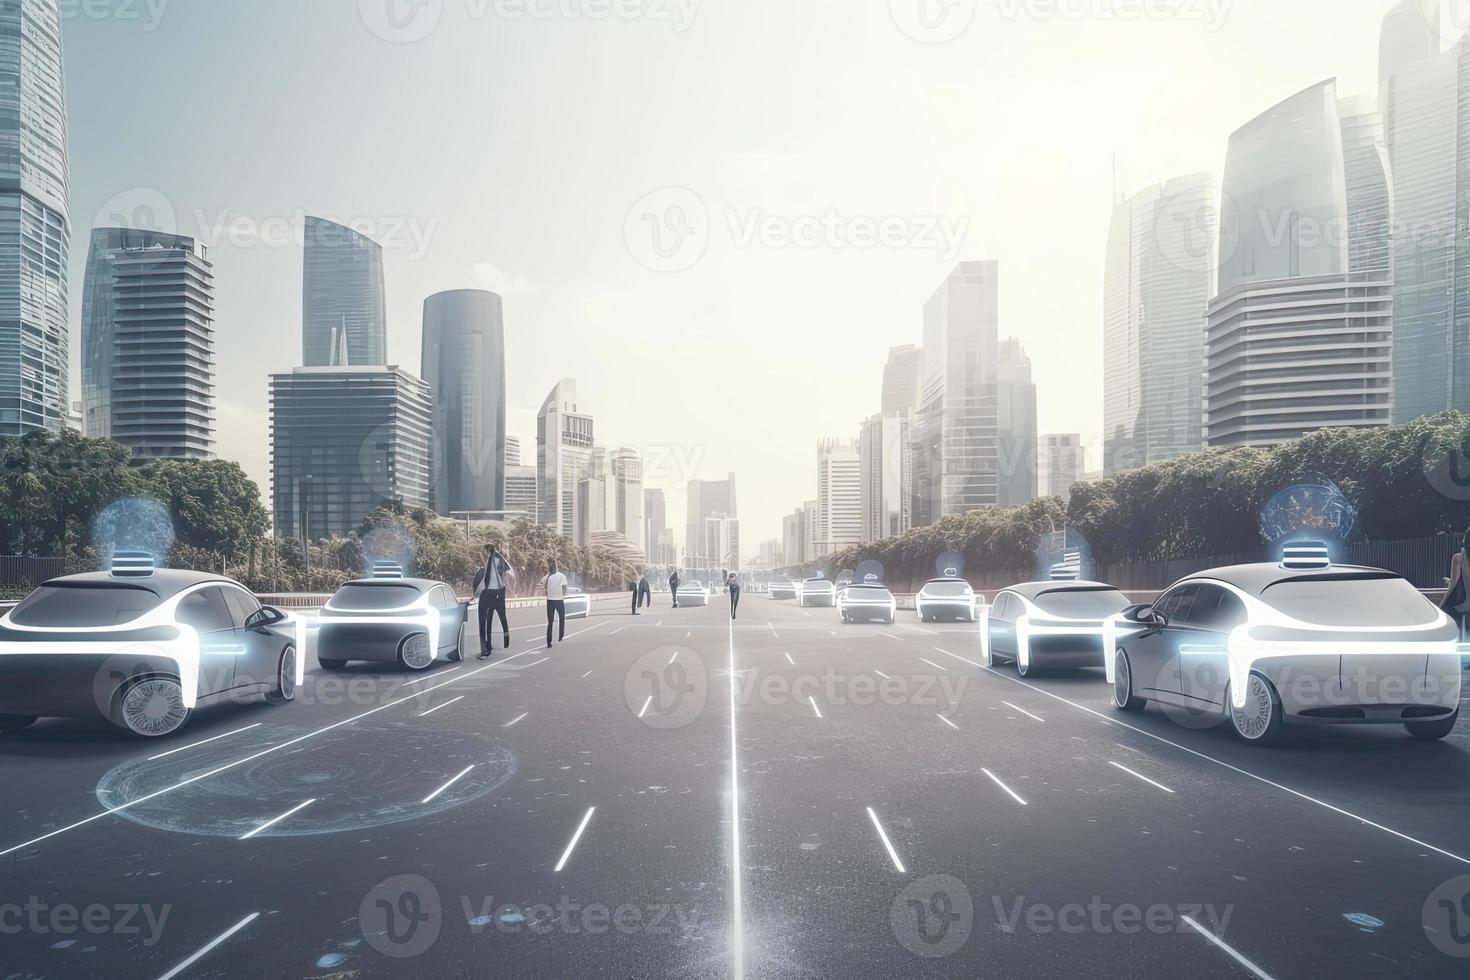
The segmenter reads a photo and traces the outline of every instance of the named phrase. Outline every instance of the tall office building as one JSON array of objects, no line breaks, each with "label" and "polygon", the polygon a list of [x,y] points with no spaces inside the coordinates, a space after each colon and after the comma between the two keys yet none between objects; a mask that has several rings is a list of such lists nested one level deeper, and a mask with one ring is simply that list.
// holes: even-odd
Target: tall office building
[{"label": "tall office building", "polygon": [[917,410],[919,406],[924,364],[923,350],[917,346],[909,345],[891,348],[886,362],[883,380],[881,414],[885,416],[906,414]]},{"label": "tall office building", "polygon": [[135,460],[212,458],[215,446],[213,269],[205,246],[188,237],[128,228],[99,228],[92,231],[84,282],[82,313],[82,374],[84,430],[89,437],[114,439],[129,448]]},{"label": "tall office building", "polygon": [[1352,272],[1387,271],[1392,270],[1392,242],[1393,202],[1391,169],[1383,136],[1382,116],[1373,95],[1359,95],[1340,99],[1339,106],[1343,145],[1347,215],[1348,263]]},{"label": "tall office building", "polygon": [[851,441],[829,439],[819,443],[817,454],[818,492],[818,510],[817,514],[819,546],[816,557],[823,557],[863,543],[862,473],[861,456],[858,444]]},{"label": "tall office building", "polygon": [[1051,434],[1043,437],[1043,469],[1046,480],[1045,494],[1061,498],[1064,504],[1070,503],[1072,485],[1082,480],[1085,469],[1085,455],[1080,434]]},{"label": "tall office building", "polygon": [[61,432],[71,404],[69,389],[69,244],[67,134],[61,25],[58,0],[11,0],[0,5],[0,436],[17,436],[30,431]]},{"label": "tall office building", "polygon": [[1300,92],[1243,126],[1230,139],[1223,189],[1234,208],[1222,217],[1221,236],[1235,247],[1221,250],[1218,295],[1210,302],[1206,337],[1205,436],[1211,447],[1276,445],[1324,427],[1362,427],[1388,424],[1392,392],[1393,323],[1391,274],[1385,269],[1353,271],[1351,243],[1341,229],[1351,228],[1348,179],[1336,84],[1331,79]]},{"label": "tall office building", "polygon": [[676,557],[666,552],[664,546],[666,536],[672,537],[668,522],[666,491],[660,488],[648,488],[643,491],[643,506],[645,551],[650,562],[660,566],[673,564]]},{"label": "tall office building", "polygon": [[1200,450],[1204,313],[1210,296],[1216,246],[1213,217],[1217,210],[1215,185],[1207,174],[1191,174],[1149,187],[1115,205],[1108,237],[1104,294],[1104,469],[1111,474]]},{"label": "tall office building", "polygon": [[1438,55],[1442,49],[1441,34],[1437,28],[1442,18],[1440,0],[1402,0],[1385,15],[1380,34],[1379,55],[1379,82],[1381,86],[1399,71],[1425,59]]},{"label": "tall office building", "polygon": [[783,553],[786,566],[790,567],[802,564],[807,560],[807,545],[806,514],[804,508],[799,507],[791,514],[783,517]]},{"label": "tall office building", "polygon": [[537,416],[537,465],[540,500],[538,510],[540,523],[570,537],[575,537],[577,519],[577,494],[579,485],[590,474],[594,441],[593,417],[579,410],[575,379],[562,380],[549,394]]},{"label": "tall office building", "polygon": [[538,522],[538,503],[537,470],[536,466],[518,465],[508,465],[506,469],[504,510],[513,514],[512,520],[522,515],[533,524]]},{"label": "tall office building", "polygon": [[999,503],[1003,506],[1018,506],[1037,498],[1038,437],[1037,424],[1037,388],[1033,380],[1031,360],[1018,340],[1008,339],[998,344],[997,389],[997,421],[999,452]]},{"label": "tall office building", "polygon": [[307,216],[304,229],[303,298],[303,364],[308,367],[325,366],[382,366],[386,360],[386,313],[382,254],[382,246],[352,229],[324,218]]},{"label": "tall office building", "polygon": [[999,503],[997,410],[998,262],[987,260],[960,263],[924,307],[924,370],[912,460],[914,480],[913,526],[927,526],[944,517]]},{"label": "tall office building", "polygon": [[429,459],[432,419],[432,397],[428,384],[395,366],[371,367],[306,367],[270,377],[272,501],[276,535],[286,537],[305,536],[313,540],[354,531],[368,514],[384,502],[396,502],[410,510],[430,507]]},{"label": "tall office building", "polygon": [[521,443],[518,437],[512,436],[507,436],[505,442],[505,463],[507,467],[518,466],[523,465]]},{"label": "tall office building", "polygon": [[687,487],[686,532],[685,542],[686,560],[692,565],[710,557],[704,549],[706,543],[704,525],[705,518],[715,515],[738,517],[737,499],[735,477],[732,472],[725,481],[691,480]]},{"label": "tall office building", "polygon": [[610,454],[608,462],[613,497],[614,529],[636,544],[647,554],[644,535],[643,492],[643,465],[640,453],[635,448],[623,447]]},{"label": "tall office building", "polygon": [[864,422],[859,442],[861,479],[862,544],[872,543],[903,534],[909,527],[909,494],[911,490],[908,447],[912,412],[872,416]]},{"label": "tall office building", "polygon": [[810,562],[821,556],[821,545],[819,511],[819,502],[815,500],[810,500],[805,502],[798,512],[802,522],[800,533],[804,542],[803,549],[803,561]]},{"label": "tall office building", "polygon": [[457,512],[505,510],[506,398],[503,311],[500,295],[482,290],[457,290],[432,295],[424,302],[422,340],[422,376],[434,393],[434,509],[442,516]]},{"label": "tall office building", "polygon": [[703,519],[703,538],[700,554],[703,560],[700,566],[711,570],[736,571],[741,569],[740,544],[740,524],[738,519],[726,514],[712,514]]}]

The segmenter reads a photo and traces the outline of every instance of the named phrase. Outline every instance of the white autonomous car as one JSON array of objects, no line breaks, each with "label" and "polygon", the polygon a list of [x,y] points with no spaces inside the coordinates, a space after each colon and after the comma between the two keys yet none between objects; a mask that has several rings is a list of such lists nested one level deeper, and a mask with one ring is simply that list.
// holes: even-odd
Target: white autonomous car
[{"label": "white autonomous car", "polygon": [[981,632],[982,657],[987,666],[1013,660],[1021,676],[1026,676],[1035,668],[1104,666],[1105,634],[1109,620],[1129,607],[1129,600],[1112,585],[1083,581],[1054,581],[1016,585],[1001,592],[986,612]]},{"label": "white autonomous car", "polygon": [[774,600],[793,600],[797,598],[797,586],[794,581],[787,579],[772,580],[768,588],[769,597]]},{"label": "white autonomous car", "polygon": [[318,661],[324,669],[341,669],[350,661],[394,663],[409,671],[424,671],[439,661],[458,662],[464,660],[464,634],[470,603],[460,601],[452,589],[444,582],[404,577],[400,565],[381,561],[373,566],[372,577],[343,584],[320,611],[315,649]]},{"label": "white autonomous car", "polygon": [[585,619],[590,617],[591,601],[590,595],[580,588],[568,588],[564,598],[565,614],[567,619]]},{"label": "white autonomous car", "polygon": [[276,704],[292,701],[303,679],[305,626],[283,611],[262,605],[240,583],[215,574],[155,568],[151,555],[118,551],[109,572],[67,576],[43,583],[0,620],[0,732],[13,733],[28,727],[41,717],[103,717],[136,736],[167,736],[183,728],[197,707],[259,695]]},{"label": "white autonomous car", "polygon": [[944,576],[926,582],[915,597],[915,608],[920,621],[927,622],[949,619],[966,622],[975,622],[978,617],[976,594],[968,582],[951,571]]},{"label": "white autonomous car", "polygon": [[896,621],[897,600],[891,591],[882,585],[874,575],[868,575],[863,585],[854,584],[841,589],[837,594],[837,607],[843,623],[854,623],[860,621],[876,621],[891,625]]},{"label": "white autonomous car", "polygon": [[818,606],[827,607],[835,607],[837,603],[837,586],[830,580],[822,578],[814,578],[803,581],[800,585],[798,596],[798,603],[800,607]]},{"label": "white autonomous car", "polygon": [[703,583],[697,581],[681,583],[678,592],[678,602],[680,606],[708,606],[709,594]]},{"label": "white autonomous car", "polygon": [[1373,568],[1332,565],[1324,545],[1308,542],[1288,545],[1282,563],[1238,566],[1201,572],[1176,583],[1151,605],[1132,607],[1114,621],[1108,672],[1118,709],[1137,712],[1151,700],[1212,723],[1230,722],[1241,739],[1253,744],[1279,743],[1288,725],[1401,724],[1415,739],[1430,740],[1446,737],[1457,723],[1462,681],[1456,624],[1399,575]]}]

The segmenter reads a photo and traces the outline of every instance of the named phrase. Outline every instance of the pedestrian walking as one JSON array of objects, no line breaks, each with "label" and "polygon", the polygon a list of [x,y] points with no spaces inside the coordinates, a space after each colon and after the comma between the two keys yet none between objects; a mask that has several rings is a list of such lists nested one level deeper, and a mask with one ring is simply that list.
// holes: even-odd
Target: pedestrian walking
[{"label": "pedestrian walking", "polygon": [[679,608],[678,599],[679,588],[681,583],[681,579],[678,570],[674,569],[669,578],[669,582],[673,603],[673,609]]},{"label": "pedestrian walking", "polygon": [[651,586],[643,570],[639,568],[639,578],[637,584],[637,588],[638,598],[636,604],[637,608],[645,606],[651,607],[652,603],[652,597]]},{"label": "pedestrian walking", "polygon": [[569,584],[566,575],[560,572],[555,561],[550,564],[549,574],[546,580],[547,626],[546,645],[548,649],[552,648],[554,623],[560,628],[555,637],[559,642],[565,639],[565,623],[566,617],[565,600]]},{"label": "pedestrian walking", "polygon": [[490,658],[493,648],[490,632],[494,615],[498,613],[503,631],[505,648],[509,649],[511,641],[506,602],[509,582],[514,572],[495,544],[485,545],[485,562],[476,574],[473,590],[478,592],[479,606],[478,621],[481,644],[479,660]]},{"label": "pedestrian walking", "polygon": [[736,619],[737,612],[740,599],[741,587],[739,578],[736,573],[732,572],[728,575],[727,582],[727,588],[729,592],[730,600],[730,615],[732,620]]},{"label": "pedestrian walking", "polygon": [[1458,624],[1461,642],[1470,634],[1470,601],[1470,580],[1466,580],[1470,573],[1470,529],[1467,529],[1462,544],[1462,549],[1452,558],[1450,576],[1446,581],[1447,588],[1440,607]]}]

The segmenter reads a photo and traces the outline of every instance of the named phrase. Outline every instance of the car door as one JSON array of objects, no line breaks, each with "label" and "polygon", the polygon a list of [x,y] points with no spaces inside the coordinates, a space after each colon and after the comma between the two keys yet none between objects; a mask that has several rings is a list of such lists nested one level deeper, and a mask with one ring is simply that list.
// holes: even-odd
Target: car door
[{"label": "car door", "polygon": [[236,666],[236,674],[233,686],[239,688],[266,685],[273,689],[277,679],[280,653],[284,645],[279,636],[268,630],[247,629],[245,625],[250,616],[260,609],[261,605],[256,598],[242,588],[225,584],[221,588],[230,611],[242,652]]},{"label": "car door", "polygon": [[1176,702],[1181,697],[1178,671],[1177,636],[1171,633],[1171,627],[1187,600],[1191,605],[1198,586],[1185,584],[1167,591],[1150,608],[1157,622],[1144,625],[1142,631],[1125,640],[1124,647],[1128,654],[1134,690],[1144,697],[1169,702]]},{"label": "car door", "polygon": [[197,632],[200,644],[199,697],[205,697],[230,690],[235,686],[237,662],[242,659],[244,649],[237,635],[233,618],[220,586],[207,586],[186,594],[179,601],[176,612],[177,623],[191,627]]},{"label": "car door", "polygon": [[1229,677],[1228,653],[1230,632],[1245,621],[1246,611],[1243,603],[1224,587],[1202,582],[1186,615],[1179,617],[1171,624],[1170,632],[1177,634],[1175,641],[1178,658],[1181,693],[1187,702],[1199,705],[1222,706]]},{"label": "car door", "polygon": [[439,611],[440,619],[439,649],[441,653],[452,651],[459,643],[460,628],[465,620],[465,610],[449,588],[441,585],[436,587],[431,594],[431,604]]},{"label": "car door", "polygon": [[1013,612],[1018,606],[1018,601],[1009,593],[1003,592],[998,597],[990,613],[988,627],[992,651],[1010,657],[1016,656]]}]

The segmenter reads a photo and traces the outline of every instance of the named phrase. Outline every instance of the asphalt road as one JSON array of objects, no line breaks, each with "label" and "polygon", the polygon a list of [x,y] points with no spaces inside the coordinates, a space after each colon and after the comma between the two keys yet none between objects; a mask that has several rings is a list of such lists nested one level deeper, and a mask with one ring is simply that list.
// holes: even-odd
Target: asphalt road
[{"label": "asphalt road", "polygon": [[569,626],[567,642],[545,651],[541,613],[516,610],[514,649],[416,676],[358,666],[330,674],[311,663],[296,704],[227,706],[199,713],[180,736],[158,744],[125,739],[102,724],[48,721],[0,743],[0,977],[895,977],[1465,977],[1470,971],[1470,856],[1470,720],[1444,743],[1416,744],[1396,730],[1310,732],[1283,749],[1250,749],[1220,731],[1183,727],[1161,712],[1116,716],[1100,669],[1020,680],[1012,669],[981,669],[974,627],[921,625],[907,612],[896,626],[841,626],[836,613],[748,595],[734,625],[722,604],[672,611],[666,595],[638,619],[617,603]]}]

